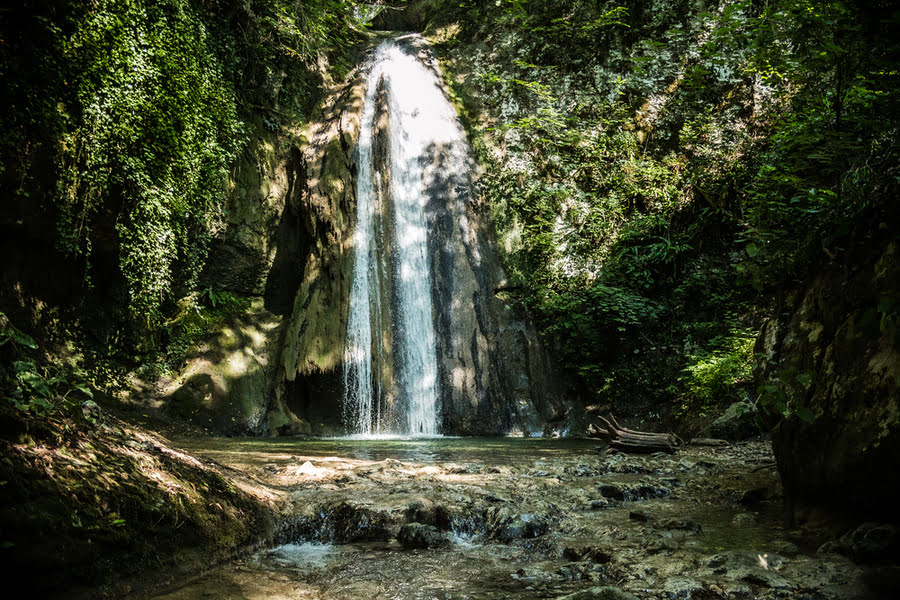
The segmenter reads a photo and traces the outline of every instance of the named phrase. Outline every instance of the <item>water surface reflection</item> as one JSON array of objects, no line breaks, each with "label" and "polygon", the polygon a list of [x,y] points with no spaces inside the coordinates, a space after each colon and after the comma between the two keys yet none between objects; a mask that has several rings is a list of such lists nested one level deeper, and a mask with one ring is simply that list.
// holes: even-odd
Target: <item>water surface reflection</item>
[{"label": "water surface reflection", "polygon": [[360,438],[280,438],[210,438],[174,440],[176,444],[191,452],[201,454],[225,464],[259,462],[264,463],[301,458],[310,459],[333,457],[350,460],[367,461],[381,461],[389,459],[426,464],[453,462],[468,463],[474,462],[489,465],[509,465],[530,464],[536,460],[581,455],[592,452],[597,443],[596,440],[487,437],[385,438],[368,439]]}]

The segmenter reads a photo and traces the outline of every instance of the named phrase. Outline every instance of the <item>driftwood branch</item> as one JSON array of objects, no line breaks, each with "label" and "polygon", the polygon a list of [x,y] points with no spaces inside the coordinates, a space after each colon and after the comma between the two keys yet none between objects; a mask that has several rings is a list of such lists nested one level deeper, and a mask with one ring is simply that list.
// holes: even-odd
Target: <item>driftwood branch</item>
[{"label": "driftwood branch", "polygon": [[662,452],[673,453],[678,443],[674,435],[636,431],[620,426],[611,414],[609,420],[599,417],[603,425],[602,429],[591,426],[588,433],[593,437],[602,437],[608,439],[611,447],[622,451],[638,453],[645,453]]}]

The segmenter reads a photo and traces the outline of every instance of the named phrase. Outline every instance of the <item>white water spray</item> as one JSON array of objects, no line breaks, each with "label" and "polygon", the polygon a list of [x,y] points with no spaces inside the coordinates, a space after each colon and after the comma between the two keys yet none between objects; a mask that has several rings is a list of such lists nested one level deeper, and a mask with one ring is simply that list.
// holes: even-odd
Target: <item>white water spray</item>
[{"label": "white water spray", "polygon": [[[426,215],[426,174],[437,152],[461,148],[462,133],[454,110],[445,97],[436,74],[393,42],[384,42],[376,50],[374,64],[369,73],[358,146],[357,223],[354,237],[355,259],[351,290],[344,372],[346,425],[353,433],[365,435],[394,434],[420,436],[438,436],[438,375]],[[381,197],[374,152],[378,88],[381,80],[388,98],[389,126],[390,203]],[[387,395],[373,354],[383,350],[385,337],[392,338],[392,358],[397,388],[392,396],[395,406],[386,406]],[[376,217],[385,206],[392,207],[392,214],[383,216],[392,222],[391,256],[377,244]],[[389,277],[391,293],[383,297]],[[386,313],[392,322],[384,323]]]}]

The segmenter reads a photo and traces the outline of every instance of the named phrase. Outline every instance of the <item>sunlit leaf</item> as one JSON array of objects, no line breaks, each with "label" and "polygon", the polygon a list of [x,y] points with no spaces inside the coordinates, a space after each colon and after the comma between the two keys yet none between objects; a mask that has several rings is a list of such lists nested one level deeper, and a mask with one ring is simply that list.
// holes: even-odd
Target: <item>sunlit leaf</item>
[{"label": "sunlit leaf", "polygon": [[93,394],[91,390],[91,389],[84,385],[80,384],[75,384],[74,387],[86,395],[91,398],[93,398]]}]

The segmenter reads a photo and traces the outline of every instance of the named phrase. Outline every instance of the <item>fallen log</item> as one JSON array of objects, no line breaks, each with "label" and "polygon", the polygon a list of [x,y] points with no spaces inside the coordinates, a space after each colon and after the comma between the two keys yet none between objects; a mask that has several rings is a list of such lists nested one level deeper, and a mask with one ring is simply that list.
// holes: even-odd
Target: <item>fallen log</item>
[{"label": "fallen log", "polygon": [[646,432],[642,432],[629,429],[620,426],[612,414],[610,414],[610,421],[617,430],[633,435],[654,438],[662,438],[668,440],[670,444],[677,445],[677,438],[672,434],[666,434]]},{"label": "fallen log", "polygon": [[610,440],[610,448],[631,453],[640,453],[649,454],[657,452],[662,452],[671,454],[675,452],[675,447],[666,443],[642,442],[634,442],[623,440]]},{"label": "fallen log", "polygon": [[599,417],[605,429],[600,429],[593,426],[589,427],[588,434],[594,437],[603,437],[609,440],[610,447],[619,450],[636,453],[645,453],[662,452],[673,453],[678,443],[674,435],[637,431],[621,427],[611,414],[609,420]]}]

